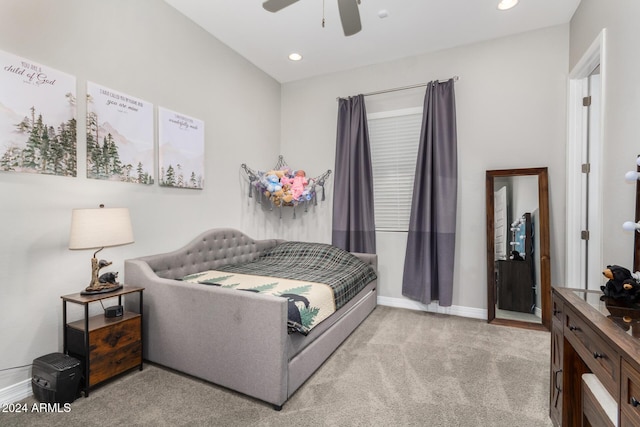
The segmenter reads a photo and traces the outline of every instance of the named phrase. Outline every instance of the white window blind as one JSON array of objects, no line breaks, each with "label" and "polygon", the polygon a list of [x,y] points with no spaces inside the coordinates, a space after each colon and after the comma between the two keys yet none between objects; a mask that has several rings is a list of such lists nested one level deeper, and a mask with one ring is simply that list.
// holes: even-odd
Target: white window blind
[{"label": "white window blind", "polygon": [[412,108],[368,115],[368,125],[371,149],[376,231],[407,231],[409,224],[415,170],[417,158],[422,118],[422,108]]}]

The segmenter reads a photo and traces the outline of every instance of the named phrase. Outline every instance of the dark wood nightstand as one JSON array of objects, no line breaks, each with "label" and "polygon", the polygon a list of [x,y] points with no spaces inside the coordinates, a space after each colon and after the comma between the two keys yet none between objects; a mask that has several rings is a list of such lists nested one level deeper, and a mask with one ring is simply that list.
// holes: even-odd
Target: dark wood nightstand
[{"label": "dark wood nightstand", "polygon": [[[113,292],[88,296],[77,293],[61,296],[63,303],[63,339],[64,353],[77,358],[82,362],[84,374],[82,385],[85,397],[88,397],[90,388],[121,373],[136,367],[143,370],[142,357],[142,345],[143,288],[125,285],[122,289]],[[127,294],[138,294],[138,312],[124,311],[122,316],[107,319],[104,314],[89,317],[89,305],[94,302],[98,302],[104,299],[118,297],[118,305],[122,305],[122,297]],[[84,318],[73,322],[67,322],[67,302],[84,305]]]}]

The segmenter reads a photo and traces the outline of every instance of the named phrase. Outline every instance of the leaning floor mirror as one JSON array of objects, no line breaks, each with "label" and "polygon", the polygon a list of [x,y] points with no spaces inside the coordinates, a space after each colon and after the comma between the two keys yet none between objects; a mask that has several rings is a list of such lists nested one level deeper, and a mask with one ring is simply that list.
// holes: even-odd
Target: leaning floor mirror
[{"label": "leaning floor mirror", "polygon": [[486,172],[487,283],[488,297],[488,323],[535,329],[549,330],[551,319],[550,251],[549,232],[548,175],[546,168],[538,168],[491,170]]}]

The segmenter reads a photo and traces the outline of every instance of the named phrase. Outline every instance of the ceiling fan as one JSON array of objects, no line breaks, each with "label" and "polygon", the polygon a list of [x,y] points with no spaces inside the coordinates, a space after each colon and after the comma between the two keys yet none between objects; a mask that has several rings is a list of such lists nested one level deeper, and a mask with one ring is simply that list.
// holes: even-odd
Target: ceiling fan
[{"label": "ceiling fan", "polygon": [[[340,17],[345,36],[350,36],[356,34],[362,29],[358,7],[360,0],[337,0]],[[263,2],[263,8],[270,12],[276,12],[289,6],[299,1],[300,0],[267,0]],[[323,27],[324,25],[324,18],[323,20]]]}]

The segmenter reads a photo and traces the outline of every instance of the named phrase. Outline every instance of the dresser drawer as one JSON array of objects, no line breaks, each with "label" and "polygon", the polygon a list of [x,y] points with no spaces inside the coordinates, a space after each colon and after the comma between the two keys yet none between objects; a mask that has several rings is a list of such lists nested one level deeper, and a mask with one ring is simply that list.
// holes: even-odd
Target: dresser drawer
[{"label": "dresser drawer", "polygon": [[110,327],[101,328],[91,332],[89,338],[89,344],[90,358],[93,359],[103,356],[128,345],[132,343],[141,341],[140,330],[141,332],[141,316],[123,321]]},{"label": "dresser drawer", "polygon": [[582,399],[583,417],[587,419],[590,423],[582,425],[601,426],[607,426],[614,427],[618,425],[619,411],[618,403],[605,389],[599,380],[592,374],[584,374],[582,377]]},{"label": "dresser drawer", "polygon": [[628,425],[640,426],[640,373],[627,362],[623,359],[622,363],[621,394],[620,404],[622,413],[626,415],[626,419],[632,423]]},{"label": "dresser drawer", "polygon": [[563,323],[563,302],[558,298],[554,296],[553,300],[552,301],[552,311],[553,317],[552,319],[560,322]]},{"label": "dresser drawer", "polygon": [[90,379],[89,386],[92,386],[123,372],[141,365],[142,361],[141,342],[137,341],[110,353],[107,353],[99,357],[91,357],[90,362]]},{"label": "dresser drawer", "polygon": [[639,425],[637,419],[633,419],[626,414],[624,410],[623,409],[620,413],[620,427],[636,427]]},{"label": "dresser drawer", "polygon": [[571,310],[566,307],[564,309],[565,320],[564,327],[564,336],[572,345],[589,368],[598,378],[616,400],[620,396],[618,383],[620,368],[620,357],[616,351],[606,343],[580,318]]}]

